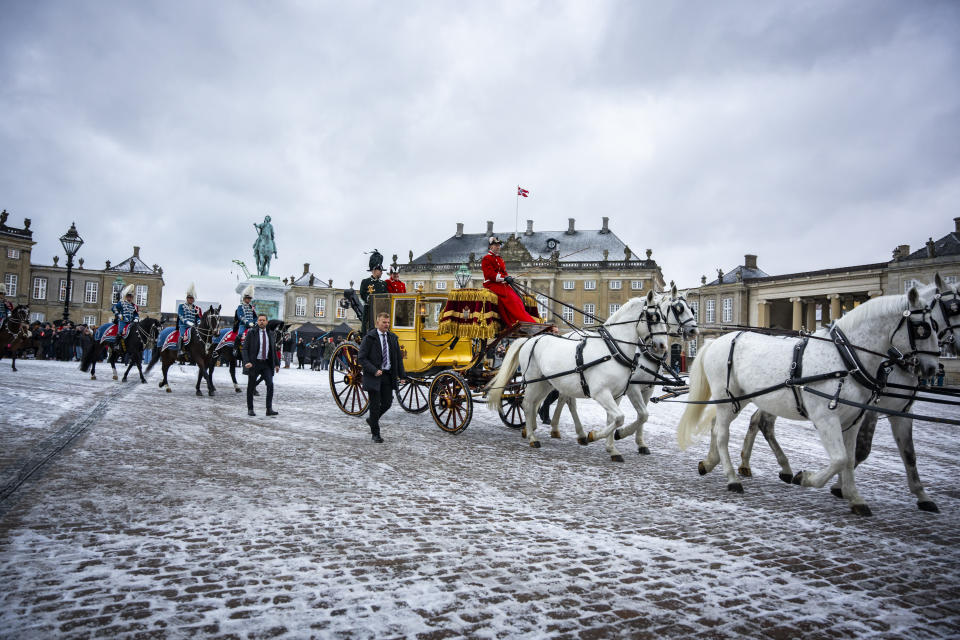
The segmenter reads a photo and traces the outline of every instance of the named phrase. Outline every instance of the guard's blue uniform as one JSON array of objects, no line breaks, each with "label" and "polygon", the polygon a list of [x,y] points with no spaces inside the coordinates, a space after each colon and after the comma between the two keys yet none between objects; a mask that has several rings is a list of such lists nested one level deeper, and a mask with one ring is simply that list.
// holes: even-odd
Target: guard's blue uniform
[{"label": "guard's blue uniform", "polygon": [[3,327],[7,319],[10,315],[13,309],[13,305],[9,301],[4,299],[5,300],[0,301],[0,328]]},{"label": "guard's blue uniform", "polygon": [[195,326],[202,316],[202,313],[199,307],[185,302],[178,305],[178,329],[182,340],[187,328]]},{"label": "guard's blue uniform", "polygon": [[139,320],[138,306],[133,303],[125,300],[120,300],[112,306],[112,310],[115,315],[115,320],[118,326],[118,337],[122,337],[125,329],[127,325],[135,320]]},{"label": "guard's blue uniform", "polygon": [[256,326],[257,318],[257,314],[256,310],[252,304],[241,303],[237,308],[235,315],[235,319],[237,326],[237,339],[240,340],[244,336],[246,331],[250,328]]}]

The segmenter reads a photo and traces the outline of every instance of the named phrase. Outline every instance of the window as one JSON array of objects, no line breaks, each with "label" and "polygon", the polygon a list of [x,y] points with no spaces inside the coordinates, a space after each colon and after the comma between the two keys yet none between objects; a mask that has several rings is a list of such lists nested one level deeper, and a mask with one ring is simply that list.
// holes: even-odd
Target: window
[{"label": "window", "polygon": [[608,316],[612,316],[614,313],[620,309],[621,305],[617,303],[612,303],[610,304],[609,305],[609,309]]},{"label": "window", "polygon": [[83,323],[89,326],[96,325],[96,315],[83,315]]},{"label": "window", "polygon": [[[67,283],[66,279],[60,279],[59,300],[62,302],[66,300]],[[72,297],[74,292],[75,282],[71,279],[70,301],[72,302]]]},{"label": "window", "polygon": [[6,274],[4,281],[7,291],[7,296],[13,297],[17,295],[18,274]]},{"label": "window", "polygon": [[440,317],[443,309],[446,303],[445,301],[429,301],[425,303],[425,314],[423,317],[423,329],[434,331],[438,329]]},{"label": "window", "polygon": [[699,315],[698,317],[699,305],[699,301],[694,301],[688,303],[693,315],[694,319],[698,321]]},{"label": "window", "polygon": [[326,298],[315,298],[315,306],[314,317],[319,318],[324,318],[325,314]]},{"label": "window", "polygon": [[706,323],[715,323],[715,300],[711,299],[706,301]]},{"label": "window", "polygon": [[688,346],[687,353],[688,357],[692,358],[696,356],[697,352],[697,340],[696,338],[688,342]]},{"label": "window", "polygon": [[565,290],[574,290],[575,286],[575,282],[571,280],[566,280],[562,281],[562,288]]},{"label": "window", "polygon": [[30,317],[30,322],[45,322],[45,314],[42,312],[31,312]]},{"label": "window", "polygon": [[549,308],[547,299],[545,295],[540,294],[536,296],[537,303],[538,313],[541,318],[546,318],[549,313]]},{"label": "window", "polygon": [[905,294],[909,292],[910,288],[915,286],[919,288],[923,284],[913,279],[908,279],[904,281],[904,292]]},{"label": "window", "polygon": [[146,306],[147,304],[148,296],[147,298],[148,289],[147,285],[136,285],[135,290],[135,304],[139,306]]},{"label": "window", "polygon": [[99,283],[95,281],[86,281],[85,286],[84,302],[89,303],[97,303],[98,301]]},{"label": "window", "polygon": [[609,283],[609,289],[612,290],[620,290],[622,286],[622,281],[620,280],[610,280]]},{"label": "window", "polygon": [[16,260],[20,258],[20,250],[15,248],[7,248],[7,255],[8,259]]},{"label": "window", "polygon": [[435,290],[446,290],[447,286],[447,282],[445,281],[437,281],[433,284],[435,284]]},{"label": "window", "polygon": [[595,290],[596,288],[596,280],[585,280],[584,283],[584,289],[587,290]]},{"label": "window", "polygon": [[590,325],[594,324],[594,320],[591,316],[595,315],[595,305],[591,303],[586,303],[588,304],[584,304],[584,315],[583,325]]},{"label": "window", "polygon": [[112,302],[114,303],[118,302],[120,298],[120,294],[123,288],[123,282],[115,282],[112,286]]},{"label": "window", "polygon": [[722,322],[727,323],[732,322],[733,318],[733,313],[732,315],[733,307],[733,303],[732,298],[723,298],[722,303]]},{"label": "window", "polygon": [[338,305],[336,308],[336,314],[335,314],[337,319],[342,319],[346,318],[346,310],[345,308]]},{"label": "window", "polygon": [[300,317],[304,317],[306,314],[306,296],[297,296],[295,300],[295,316]]},{"label": "window", "polygon": [[414,328],[415,324],[415,299],[411,298],[405,298],[401,299],[397,299],[393,301],[393,309],[392,326],[395,328]]},{"label": "window", "polygon": [[957,276],[945,276],[943,279],[945,284],[956,284],[957,282]]},{"label": "window", "polygon": [[414,289],[415,291],[424,289],[424,281],[415,281],[414,284]]},{"label": "window", "polygon": [[37,300],[46,300],[47,290],[47,278],[43,277],[35,277],[33,281],[33,298]]},{"label": "window", "polygon": [[573,324],[574,319],[574,312],[571,308],[567,307],[563,307],[561,316],[565,322]]},{"label": "window", "polygon": [[631,289],[635,291],[638,291],[643,289],[643,281],[641,280],[632,280],[631,283]]}]

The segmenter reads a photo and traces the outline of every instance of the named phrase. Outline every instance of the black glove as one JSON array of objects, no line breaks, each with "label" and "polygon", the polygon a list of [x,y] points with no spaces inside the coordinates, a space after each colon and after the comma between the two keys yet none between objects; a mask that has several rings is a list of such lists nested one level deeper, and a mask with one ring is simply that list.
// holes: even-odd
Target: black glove
[{"label": "black glove", "polygon": [[514,279],[513,277],[508,275],[505,279],[505,282],[510,285],[514,284]]}]

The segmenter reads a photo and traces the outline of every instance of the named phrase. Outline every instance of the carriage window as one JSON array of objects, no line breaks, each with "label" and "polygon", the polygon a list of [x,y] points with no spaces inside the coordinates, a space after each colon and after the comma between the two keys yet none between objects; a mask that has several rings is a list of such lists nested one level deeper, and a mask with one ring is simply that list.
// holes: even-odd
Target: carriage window
[{"label": "carriage window", "polygon": [[395,299],[394,302],[392,324],[394,328],[413,328],[415,317],[415,299],[409,298],[405,299]]},{"label": "carriage window", "polygon": [[435,330],[438,328],[440,316],[445,305],[445,301],[428,301],[425,303],[425,309],[426,313],[423,324],[423,328],[427,330]]}]

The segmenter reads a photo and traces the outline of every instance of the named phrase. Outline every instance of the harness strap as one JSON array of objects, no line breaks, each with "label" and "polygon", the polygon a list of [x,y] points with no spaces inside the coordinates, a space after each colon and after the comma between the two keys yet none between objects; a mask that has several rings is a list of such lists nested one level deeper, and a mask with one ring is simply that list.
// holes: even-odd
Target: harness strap
[{"label": "harness strap", "polygon": [[575,354],[576,371],[578,372],[580,380],[582,392],[586,398],[590,397],[589,387],[584,374],[585,367],[584,366],[583,351],[587,341],[585,337],[578,343]]},{"label": "harness strap", "polygon": [[[898,411],[881,408],[871,404],[867,404],[841,398],[837,400],[842,404],[862,408],[862,413],[868,410],[887,415],[903,417],[931,422],[956,425],[960,426],[960,420],[919,415],[904,411]],[[815,389],[804,387],[803,390],[809,393],[825,398],[831,398],[830,395]]]},{"label": "harness strap", "polygon": [[[805,337],[794,345],[793,354],[793,360],[791,364],[791,380],[802,378],[802,360],[804,352],[809,342],[809,338]],[[788,385],[792,389],[795,399],[797,412],[805,418],[809,418],[803,403],[802,393],[796,385]]]},{"label": "harness strap", "polygon": [[731,375],[733,366],[733,359],[735,347],[737,341],[744,331],[740,331],[732,339],[727,361],[726,392],[732,400],[734,411],[738,412],[742,409],[738,398],[734,397],[729,388]]}]

